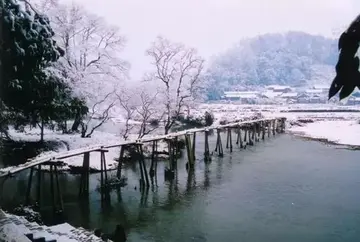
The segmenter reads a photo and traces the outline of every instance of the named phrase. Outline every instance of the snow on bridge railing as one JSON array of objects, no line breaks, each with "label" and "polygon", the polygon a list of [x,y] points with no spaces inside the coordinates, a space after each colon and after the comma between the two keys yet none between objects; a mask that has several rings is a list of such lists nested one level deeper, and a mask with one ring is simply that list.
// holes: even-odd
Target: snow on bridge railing
[{"label": "snow on bridge railing", "polygon": [[235,122],[222,125],[217,125],[209,126],[202,128],[196,128],[172,133],[165,135],[152,136],[130,141],[123,141],[115,144],[109,145],[100,145],[83,148],[76,149],[63,152],[59,152],[57,155],[52,154],[33,159],[23,164],[13,167],[9,167],[0,169],[0,178],[3,177],[8,176],[41,164],[54,161],[58,161],[64,159],[85,154],[83,153],[94,152],[104,149],[108,149],[128,145],[140,144],[158,140],[169,139],[188,134],[199,132],[203,132],[216,129],[220,129],[234,127],[239,127],[250,124],[260,122],[278,120],[287,119],[284,117],[278,117],[276,118],[270,118],[258,119],[243,121]]}]

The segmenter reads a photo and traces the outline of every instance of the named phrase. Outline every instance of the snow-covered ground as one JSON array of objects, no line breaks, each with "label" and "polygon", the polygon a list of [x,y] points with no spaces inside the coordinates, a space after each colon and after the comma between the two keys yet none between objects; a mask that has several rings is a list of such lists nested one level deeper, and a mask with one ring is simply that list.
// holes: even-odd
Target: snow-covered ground
[{"label": "snow-covered ground", "polygon": [[304,124],[303,126],[292,126],[289,130],[290,132],[300,136],[316,139],[320,139],[330,141],[328,142],[339,144],[353,146],[360,146],[360,124],[355,120],[348,120],[332,121],[325,120],[321,121],[316,121],[318,122]]}]

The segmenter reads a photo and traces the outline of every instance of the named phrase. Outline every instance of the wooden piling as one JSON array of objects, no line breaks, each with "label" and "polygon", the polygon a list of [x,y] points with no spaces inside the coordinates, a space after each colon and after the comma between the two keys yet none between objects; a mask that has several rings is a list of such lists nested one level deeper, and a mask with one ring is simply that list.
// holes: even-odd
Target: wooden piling
[{"label": "wooden piling", "polygon": [[153,141],[152,144],[152,148],[151,163],[150,167],[149,174],[151,178],[154,177],[155,173],[154,169],[155,163],[154,165],[155,161],[155,149],[156,141]]},{"label": "wooden piling", "polygon": [[265,123],[263,120],[261,123],[262,140],[265,140],[265,134],[266,130]]},{"label": "wooden piling", "polygon": [[194,167],[193,157],[195,156],[192,155],[192,151],[191,140],[189,134],[185,134],[185,143],[187,152],[188,160],[188,167],[191,169],[195,168]]},{"label": "wooden piling", "polygon": [[207,130],[205,130],[204,134],[205,138],[205,142],[204,155],[204,161],[207,162],[211,161],[210,153],[209,144],[208,135],[209,137],[209,131]]},{"label": "wooden piling", "polygon": [[120,147],[120,154],[118,162],[117,171],[117,178],[120,179],[121,179],[122,172],[122,168],[124,157],[125,147],[124,145]]},{"label": "wooden piling", "polygon": [[31,167],[28,181],[27,188],[26,197],[26,201],[25,203],[26,205],[30,205],[30,198],[31,194],[32,182],[34,167]]},{"label": "wooden piling", "polygon": [[223,157],[223,149],[222,145],[221,136],[220,129],[217,129],[217,147],[218,155],[221,157]]},{"label": "wooden piling", "polygon": [[41,203],[41,186],[42,188],[41,184],[42,186],[41,171],[41,165],[38,165],[37,180],[37,205],[40,209]]},{"label": "wooden piling", "polygon": [[195,150],[196,146],[196,132],[193,133],[192,149],[193,161],[197,160],[196,159],[195,151],[196,149]]},{"label": "wooden piling", "polygon": [[230,128],[228,128],[229,136],[230,148],[230,152],[234,151],[233,150],[232,139],[232,129]]},{"label": "wooden piling", "polygon": [[250,127],[247,128],[249,128],[248,132],[248,136],[249,142],[247,143],[251,146],[255,145],[254,144],[253,140],[251,138],[251,131]]},{"label": "wooden piling", "polygon": [[270,137],[271,129],[271,121],[267,121],[267,127],[268,135],[268,139]]},{"label": "wooden piling", "polygon": [[276,124],[276,120],[271,121],[273,122],[272,126],[272,130],[274,136],[275,134]]},{"label": "wooden piling", "polygon": [[239,136],[240,148],[244,148],[242,137],[241,132],[241,128],[239,128]]},{"label": "wooden piling", "polygon": [[81,176],[80,180],[80,184],[79,195],[83,195],[81,196],[87,195],[88,197],[89,187],[89,180],[90,164],[90,154],[91,153],[87,152],[83,154],[83,162]]},{"label": "wooden piling", "polygon": [[256,125],[255,122],[252,126],[252,137],[251,139],[254,143],[256,140]]},{"label": "wooden piling", "polygon": [[[57,166],[55,165],[54,167],[55,171],[54,169],[56,184],[58,197],[60,208],[59,207],[60,212],[64,211],[64,205],[62,195],[60,184],[58,172]],[[88,183],[87,185],[87,191],[88,189]]]},{"label": "wooden piling", "polygon": [[50,165],[50,189],[52,201],[53,210],[54,214],[56,212],[56,208],[55,193],[54,184],[53,169],[53,165]]},{"label": "wooden piling", "polygon": [[144,187],[145,183],[145,177],[143,169],[143,165],[142,161],[140,157],[141,156],[140,153],[141,153],[140,149],[140,145],[138,143],[136,146],[137,153],[137,157],[140,171],[141,178],[140,179],[140,188]]},{"label": "wooden piling", "polygon": [[139,145],[140,153],[140,159],[142,163],[142,167],[144,171],[143,172],[145,177],[146,185],[148,188],[150,185],[149,179],[148,175],[145,162],[144,155],[143,151],[142,144]]}]

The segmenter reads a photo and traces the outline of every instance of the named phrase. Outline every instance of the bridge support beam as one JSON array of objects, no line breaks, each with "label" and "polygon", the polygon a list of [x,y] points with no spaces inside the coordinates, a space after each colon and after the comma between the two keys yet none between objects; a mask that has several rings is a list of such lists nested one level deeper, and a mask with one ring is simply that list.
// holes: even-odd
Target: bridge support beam
[{"label": "bridge support beam", "polygon": [[192,153],[193,149],[192,148],[191,139],[189,134],[185,134],[185,143],[187,152],[188,162],[186,165],[187,170],[192,169],[194,169],[194,164],[195,160],[194,159],[194,155]]},{"label": "bridge support beam", "polygon": [[156,175],[157,163],[157,140],[155,140],[152,142],[152,146],[151,163],[149,173],[150,177],[152,178]]},{"label": "bridge support beam", "polygon": [[261,123],[262,140],[265,140],[265,134],[266,130],[265,123],[263,120]]},{"label": "bridge support beam", "polygon": [[121,179],[122,173],[122,168],[124,160],[124,154],[126,147],[125,145],[124,145],[120,147],[120,153],[118,161],[117,171],[117,175],[116,175],[118,179]]},{"label": "bridge support beam", "polygon": [[204,155],[204,160],[206,163],[211,161],[210,151],[209,146],[209,139],[208,141],[209,131],[207,130],[205,130],[204,134],[205,140]]},{"label": "bridge support beam", "polygon": [[197,160],[196,159],[195,151],[196,149],[196,132],[193,133],[192,149],[193,161]]},{"label": "bridge support beam", "polygon": [[82,171],[80,180],[80,184],[79,195],[82,196],[86,196],[86,198],[89,194],[89,180],[90,166],[89,168],[90,160],[90,154],[91,153],[87,152],[83,154],[83,160]]},{"label": "bridge support beam", "polygon": [[223,150],[221,138],[221,133],[220,129],[217,129],[217,138],[215,152],[218,152],[219,157],[223,157]]}]

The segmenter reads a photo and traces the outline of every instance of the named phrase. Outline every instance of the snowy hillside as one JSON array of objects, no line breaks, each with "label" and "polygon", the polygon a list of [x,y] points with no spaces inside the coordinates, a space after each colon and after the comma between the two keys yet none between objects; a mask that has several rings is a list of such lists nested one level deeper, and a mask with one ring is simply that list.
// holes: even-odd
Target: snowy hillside
[{"label": "snowy hillside", "polygon": [[299,86],[313,84],[329,84],[334,76],[334,66],[337,60],[337,40],[330,39],[301,32],[289,32],[285,34],[268,34],[241,41],[235,46],[224,53],[215,58],[207,73],[210,86],[208,91],[210,97],[216,98],[221,91],[233,89],[242,89],[245,87],[270,85],[271,84],[279,84],[295,86]]}]

